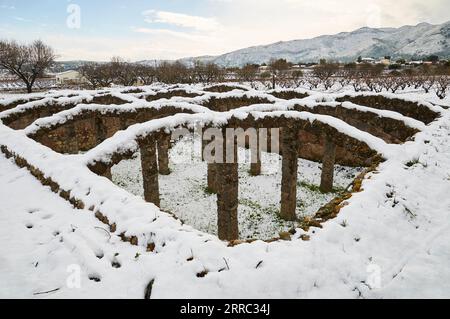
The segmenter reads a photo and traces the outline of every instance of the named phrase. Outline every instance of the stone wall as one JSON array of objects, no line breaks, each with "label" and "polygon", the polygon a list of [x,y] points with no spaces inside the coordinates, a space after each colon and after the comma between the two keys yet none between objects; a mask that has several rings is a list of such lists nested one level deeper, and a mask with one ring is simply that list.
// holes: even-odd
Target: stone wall
[{"label": "stone wall", "polygon": [[298,105],[293,108],[298,111],[302,111],[325,115],[329,115],[338,118],[359,129],[367,132],[382,139],[387,143],[393,143],[398,144],[406,141],[419,131],[404,124],[404,122],[390,118],[382,117],[374,113],[361,111],[353,109],[349,109],[341,106],[331,107],[324,105],[318,105],[313,108],[299,105]]},{"label": "stone wall", "polygon": [[[165,107],[158,109],[147,108],[139,109],[135,112],[113,112],[102,114],[96,111],[85,111],[62,124],[57,124],[48,128],[43,128],[29,136],[38,142],[60,153],[74,154],[83,151],[87,151],[93,148],[106,139],[112,136],[117,132],[137,123],[141,123],[173,115],[181,112],[180,109],[172,107]],[[96,126],[95,118],[99,119]],[[184,113],[190,113],[189,111],[183,110]]]},{"label": "stone wall", "polygon": [[356,97],[347,96],[337,99],[338,102],[349,102],[374,108],[382,110],[387,110],[394,111],[400,113],[405,116],[413,118],[428,124],[435,120],[440,114],[434,112],[427,107],[414,102],[411,102],[400,99],[392,98],[387,98],[383,96],[378,95],[374,96],[367,96],[361,95]]},{"label": "stone wall", "polygon": [[296,99],[301,99],[305,98],[309,96],[307,93],[302,93],[294,91],[282,91],[276,92],[278,91],[273,91],[268,93],[278,98],[287,100]]},{"label": "stone wall", "polygon": [[191,98],[200,96],[203,94],[193,93],[188,92],[185,90],[171,90],[173,91],[165,92],[159,92],[155,95],[144,95],[143,98],[145,99],[149,102],[155,101],[161,99],[170,99],[174,97],[182,97]]},{"label": "stone wall", "polygon": [[235,97],[231,98],[220,98],[212,97],[207,101],[201,104],[204,106],[214,111],[221,112],[226,112],[238,108],[255,104],[269,104],[274,103],[265,98],[253,97],[248,97],[244,96],[239,98]]}]

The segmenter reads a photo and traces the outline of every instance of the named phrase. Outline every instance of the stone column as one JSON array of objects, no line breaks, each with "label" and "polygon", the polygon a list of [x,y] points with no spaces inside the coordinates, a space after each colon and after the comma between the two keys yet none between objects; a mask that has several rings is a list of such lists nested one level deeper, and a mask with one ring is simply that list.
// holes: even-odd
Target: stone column
[{"label": "stone column", "polygon": [[325,193],[332,192],[333,188],[334,170],[336,154],[336,146],[332,140],[327,136],[325,140],[324,150],[322,170],[320,190]]},{"label": "stone column", "polygon": [[207,166],[207,175],[208,191],[212,193],[217,193],[217,164],[215,163],[208,163]]},{"label": "stone column", "polygon": [[168,175],[170,174],[169,163],[169,154],[171,135],[165,133],[159,138],[158,143],[158,160],[159,174],[164,175]]},{"label": "stone column", "polygon": [[157,160],[156,147],[156,141],[152,138],[150,138],[145,141],[141,142],[140,148],[141,154],[141,160],[143,179],[144,193],[144,197],[146,201],[154,204],[159,207],[160,205],[159,182],[159,176]]},{"label": "stone column", "polygon": [[207,141],[203,138],[203,131],[202,133],[202,161],[206,161],[207,163],[207,187],[209,192],[213,193],[217,193],[217,169],[218,171],[217,165],[214,160],[215,152],[215,150],[211,151],[211,158],[205,158],[204,154],[205,150],[205,147],[209,144],[207,143],[211,143],[215,140],[211,140]]},{"label": "stone column", "polygon": [[200,131],[201,137],[200,135],[201,141],[201,161],[207,161],[207,160],[204,153],[206,148],[208,144],[212,142],[211,140],[205,140],[204,136],[204,132],[210,128],[211,127],[206,126],[202,128],[201,129],[201,133]]},{"label": "stone column", "polygon": [[297,184],[298,162],[299,139],[298,130],[292,127],[284,127],[281,134],[282,170],[281,197],[281,204],[280,217],[285,220],[292,221],[296,219],[296,213],[297,201],[296,197],[297,193]]},{"label": "stone column", "polygon": [[[251,149],[251,157],[250,174],[253,176],[257,176],[261,175],[261,169],[262,165],[261,160],[261,152],[260,143],[259,130],[257,130],[257,134],[256,149]],[[251,142],[249,146],[252,146]]]},{"label": "stone column", "polygon": [[[239,238],[238,217],[238,194],[239,184],[238,171],[237,150],[236,141],[234,137],[229,139],[224,138],[224,158],[223,162],[215,164],[217,170],[216,173],[218,205],[218,235],[221,240],[236,240]],[[234,143],[234,148],[235,158],[234,163],[226,163],[226,144]],[[224,137],[225,137],[225,130],[223,130]]]}]

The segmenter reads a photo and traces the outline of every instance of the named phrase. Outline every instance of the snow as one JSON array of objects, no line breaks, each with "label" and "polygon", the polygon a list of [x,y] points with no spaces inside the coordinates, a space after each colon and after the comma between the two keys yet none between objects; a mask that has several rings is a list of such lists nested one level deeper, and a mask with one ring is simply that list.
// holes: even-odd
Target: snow
[{"label": "snow", "polygon": [[[180,114],[161,120],[135,125],[117,134],[86,154],[61,155],[29,139],[23,130],[16,131],[0,124],[0,143],[35,167],[83,202],[95,210],[77,209],[42,185],[26,171],[0,155],[0,240],[5,244],[0,246],[0,298],[143,298],[145,287],[154,278],[152,298],[403,298],[411,297],[450,298],[450,262],[449,248],[450,208],[450,111],[434,105],[429,95],[412,92],[397,95],[406,98],[428,101],[431,108],[439,110],[441,117],[421,129],[414,139],[401,145],[389,145],[334,118],[284,110],[282,102],[275,114],[253,109],[252,114],[259,117],[284,115],[309,120],[318,120],[365,142],[386,155],[387,160],[364,180],[361,192],[352,195],[336,219],[325,222],[323,229],[311,228],[308,232],[298,229],[292,241],[265,242],[260,240],[230,248],[215,236],[181,222],[139,197],[92,173],[85,165],[91,160],[104,158],[117,149],[137,148],[134,139],[140,134],[167,127],[175,127],[183,123],[199,121],[220,124],[231,116],[245,117],[250,113],[239,109],[221,115],[214,112]],[[243,194],[251,200],[263,196],[262,205],[268,205],[277,200],[273,181],[280,179],[270,165],[263,165],[266,174],[259,178],[269,191],[260,193],[243,186]],[[301,161],[300,177],[317,185],[319,166]],[[176,176],[201,178],[197,171],[184,169],[186,164],[172,163]],[[117,231],[109,235],[106,226],[93,216],[98,211],[117,224]],[[66,283],[78,266],[80,271],[80,288],[74,288]],[[170,187],[172,176],[163,179],[164,196],[175,196]],[[138,237],[138,246],[122,242],[119,234]],[[329,98],[324,93],[316,93],[314,99]],[[153,252],[145,251],[149,243],[156,244]],[[300,235],[310,235],[310,241],[301,240]],[[207,270],[207,276],[199,278],[197,273]],[[450,105],[448,98],[439,104]],[[412,125],[421,124],[404,119]],[[179,185],[188,192],[186,184]],[[268,234],[273,230],[259,230]],[[159,90],[160,85],[149,89]]]},{"label": "snow", "polygon": [[[247,48],[235,51],[219,56],[205,58],[204,60],[228,67],[242,66],[246,64],[258,64],[267,63],[272,59],[283,58],[292,63],[307,62],[316,62],[323,58],[328,60],[352,62],[356,60],[358,56],[367,57],[382,57],[386,56],[399,57],[428,56],[434,54],[449,56],[449,41],[446,35],[450,22],[439,25],[421,24],[414,26],[406,26],[399,28],[363,28],[350,32],[344,32],[333,35],[326,35],[310,39],[277,42],[272,44]],[[183,59],[188,62],[202,58]]]},{"label": "snow", "polygon": [[[217,234],[217,195],[207,194],[206,163],[200,160],[200,137],[195,138],[191,136],[185,138],[174,146],[170,153],[170,166],[172,173],[168,176],[160,176],[159,182],[162,204],[162,209],[173,213],[187,224],[199,230],[215,235]],[[257,238],[264,239],[276,238],[280,232],[287,231],[293,227],[292,222],[283,222],[277,215],[279,210],[281,189],[281,159],[280,155],[263,153],[263,168],[262,175],[254,177],[249,176],[250,154],[248,150],[240,149],[238,155],[240,160],[239,173],[240,189],[239,200],[240,204],[239,211],[240,238],[249,239]],[[317,189],[320,182],[321,165],[307,160],[299,160],[298,178],[299,184],[297,194],[298,202],[297,215],[301,217],[312,216],[324,205],[335,197],[337,193],[323,194]],[[135,195],[143,197],[143,189],[142,172],[139,152],[134,159],[123,161],[112,168],[113,180],[116,184]],[[337,166],[336,171],[335,189],[344,189],[363,170],[359,168],[352,168]]]}]

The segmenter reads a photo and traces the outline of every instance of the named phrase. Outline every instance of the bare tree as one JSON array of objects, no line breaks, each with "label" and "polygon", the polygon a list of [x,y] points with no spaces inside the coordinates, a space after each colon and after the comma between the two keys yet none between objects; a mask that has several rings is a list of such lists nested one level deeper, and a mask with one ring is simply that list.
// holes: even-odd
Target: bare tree
[{"label": "bare tree", "polygon": [[300,70],[296,70],[290,73],[290,82],[291,82],[290,86],[299,87],[303,84],[305,83],[304,75],[302,71]]},{"label": "bare tree", "polygon": [[18,43],[14,41],[0,41],[0,65],[25,83],[28,93],[31,93],[36,80],[44,75],[45,70],[53,64],[56,56],[52,48],[41,41],[38,40],[28,45]]},{"label": "bare tree", "polygon": [[194,78],[193,73],[188,67],[179,61],[178,61],[173,63],[167,62],[163,62],[155,68],[156,77],[159,82],[171,84],[182,83],[192,83]]},{"label": "bare tree", "polygon": [[313,76],[315,75],[308,74],[305,79],[309,88],[312,90],[315,89],[317,89],[321,83],[321,80],[317,77]]},{"label": "bare tree", "polygon": [[287,62],[287,60],[286,59],[282,59],[274,60],[274,59],[270,61],[269,65],[272,71],[272,89],[276,89],[276,83],[283,83],[286,81],[286,77],[288,77],[289,69],[292,65],[291,63]]},{"label": "bare tree", "polygon": [[111,69],[112,74],[115,83],[125,86],[131,86],[135,84],[138,78],[136,65],[126,61],[120,57],[113,57],[108,65]]},{"label": "bare tree", "polygon": [[335,83],[336,78],[332,78],[338,73],[339,69],[339,65],[334,63],[328,63],[325,61],[321,61],[321,64],[318,65],[314,68],[313,73],[315,77],[319,79],[324,86],[326,90],[330,89]]},{"label": "bare tree", "polygon": [[424,81],[423,79],[422,87],[425,91],[425,93],[429,93],[429,92],[433,87],[435,84],[436,80],[435,76],[431,75],[425,75],[427,76],[423,76]]},{"label": "bare tree", "polygon": [[350,67],[344,66],[337,74],[337,81],[341,86],[343,88],[351,84],[352,79],[352,75],[354,71],[354,69]]},{"label": "bare tree", "polygon": [[248,64],[237,70],[237,75],[240,82],[250,82],[251,85],[255,80],[257,76],[258,70],[258,66],[253,64]]},{"label": "bare tree", "polygon": [[135,66],[136,70],[135,70],[137,78],[145,85],[149,85],[151,84],[155,81],[156,77],[156,71],[154,67],[146,65],[137,65]]},{"label": "bare tree", "polygon": [[90,83],[93,89],[101,87],[109,87],[114,81],[115,75],[109,63],[87,63],[80,67],[79,70],[80,74]]}]

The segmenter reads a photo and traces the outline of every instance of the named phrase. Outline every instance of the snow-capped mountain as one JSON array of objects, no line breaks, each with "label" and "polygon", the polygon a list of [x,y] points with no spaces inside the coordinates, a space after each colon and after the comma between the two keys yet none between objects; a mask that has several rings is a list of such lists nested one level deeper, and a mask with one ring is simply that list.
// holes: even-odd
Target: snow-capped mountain
[{"label": "snow-capped mountain", "polygon": [[[365,27],[352,32],[345,32],[334,35],[326,35],[310,39],[274,43],[269,45],[250,47],[215,57],[198,58],[203,61],[212,61],[223,66],[241,66],[247,63],[266,63],[273,58],[284,58],[293,63],[304,62],[315,62],[323,58],[338,61],[348,61],[355,60],[358,56],[369,57],[381,57],[385,56],[400,57],[421,57],[435,54],[446,57],[450,56],[450,22],[439,25],[434,25],[426,23],[422,23],[415,26],[405,26],[398,28],[371,28]],[[182,60],[186,62],[198,59],[191,58]]]}]

